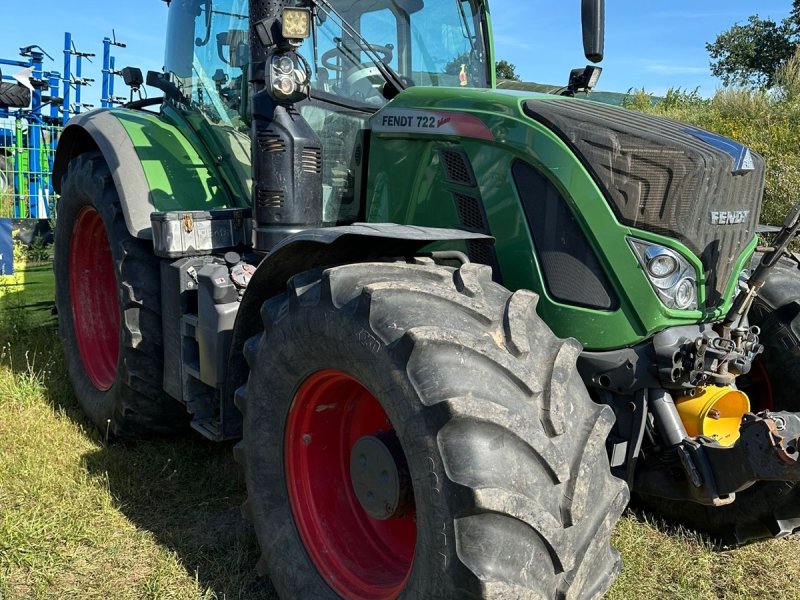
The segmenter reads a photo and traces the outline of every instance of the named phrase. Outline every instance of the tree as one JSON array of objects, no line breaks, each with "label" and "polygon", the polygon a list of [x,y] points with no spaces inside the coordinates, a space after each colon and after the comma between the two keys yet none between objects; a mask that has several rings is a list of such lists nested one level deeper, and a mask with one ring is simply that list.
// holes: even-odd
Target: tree
[{"label": "tree", "polygon": [[800,0],[794,0],[791,14],[779,23],[773,20],[760,18],[757,14],[750,17],[746,24],[736,24],[728,30],[719,35],[713,43],[708,43],[706,47],[711,57],[711,72],[722,80],[724,86],[735,85],[770,88],[775,85],[775,77],[778,70],[800,47]]},{"label": "tree", "polygon": [[[512,64],[505,60],[501,60],[496,63],[496,73],[497,79],[502,79],[519,81],[520,77],[516,72],[516,65]],[[800,0],[795,0],[799,3],[800,3]]]}]

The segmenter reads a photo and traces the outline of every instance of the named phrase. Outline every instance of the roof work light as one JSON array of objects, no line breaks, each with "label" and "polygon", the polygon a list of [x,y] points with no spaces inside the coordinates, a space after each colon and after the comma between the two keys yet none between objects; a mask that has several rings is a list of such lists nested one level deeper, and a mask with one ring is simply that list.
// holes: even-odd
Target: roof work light
[{"label": "roof work light", "polygon": [[305,39],[311,36],[311,13],[308,9],[284,7],[283,11],[282,22],[282,33],[285,38],[290,39]]}]

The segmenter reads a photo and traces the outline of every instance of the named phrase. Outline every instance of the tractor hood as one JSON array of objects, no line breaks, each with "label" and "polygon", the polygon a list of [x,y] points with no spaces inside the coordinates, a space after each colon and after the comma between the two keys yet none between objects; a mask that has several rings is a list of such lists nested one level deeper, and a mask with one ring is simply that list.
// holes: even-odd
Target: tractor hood
[{"label": "tractor hood", "polygon": [[551,129],[570,146],[598,183],[620,222],[631,227],[656,233],[680,240],[701,259],[705,272],[708,307],[720,304],[736,261],[755,235],[764,183],[764,160],[758,154],[727,138],[667,119],[645,115],[593,102],[537,99],[522,102],[525,114]]},{"label": "tractor hood", "polygon": [[[592,351],[630,347],[667,328],[720,320],[731,306],[738,278],[756,245],[756,228],[764,182],[764,159],[738,143],[686,125],[590,101],[507,90],[410,87],[372,116],[366,194],[366,220],[460,228],[494,236],[496,249],[466,248],[471,260],[492,266],[495,277],[510,289],[530,289],[541,296],[537,310],[559,336],[574,336]],[[697,302],[682,309],[655,290],[631,241],[665,248],[684,260],[681,275],[693,282]]]}]

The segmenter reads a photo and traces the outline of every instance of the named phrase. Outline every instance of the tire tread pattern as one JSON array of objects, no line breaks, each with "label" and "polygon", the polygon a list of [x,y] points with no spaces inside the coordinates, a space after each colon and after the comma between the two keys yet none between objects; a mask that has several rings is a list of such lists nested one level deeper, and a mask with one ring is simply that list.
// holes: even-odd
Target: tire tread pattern
[{"label": "tire tread pattern", "polygon": [[[133,238],[127,230],[118,194],[107,164],[100,152],[92,151],[78,156],[68,165],[62,185],[59,213],[65,203],[82,202],[85,197],[93,198],[93,204],[103,218],[112,252],[118,283],[118,295],[121,313],[121,352],[115,384],[105,394],[104,402],[112,405],[109,433],[118,438],[137,438],[156,434],[169,435],[185,425],[188,416],[182,406],[163,392],[163,356],[159,261],[146,241]],[[64,341],[76,396],[98,428],[105,432],[108,413],[81,399],[98,394],[84,374],[78,349],[67,347],[75,335],[65,336],[63,328],[72,327],[70,302],[68,273],[69,265],[64,252],[57,252],[54,267],[63,289],[57,291],[58,312]],[[58,250],[69,250],[69,239],[58,245],[58,236],[70,236],[71,232],[58,227],[56,233]]]},{"label": "tire tread pattern", "polygon": [[[491,281],[491,269],[469,263],[455,272],[439,267],[398,263],[353,264],[294,279],[285,298],[266,302],[262,312],[267,333],[272,325],[309,298],[313,303],[328,302],[336,309],[361,312],[369,321],[372,331],[400,361],[405,361],[407,374],[429,414],[446,415],[436,440],[450,485],[467,493],[455,519],[457,556],[477,581],[478,598],[595,598],[605,593],[621,566],[620,556],[610,545],[610,534],[629,497],[626,484],[611,475],[604,447],[614,417],[610,408],[592,403],[574,365],[581,346],[574,340],[559,341],[535,314],[537,297],[526,290],[512,294]],[[485,441],[495,441],[513,455],[515,472],[531,474],[542,486],[499,473],[478,457],[486,454]],[[252,369],[259,353],[268,347],[268,333],[252,338],[245,353]],[[243,386],[237,394],[237,406],[246,413],[252,401]],[[489,548],[475,549],[476,540],[493,544]],[[245,462],[247,439],[237,459]]]}]

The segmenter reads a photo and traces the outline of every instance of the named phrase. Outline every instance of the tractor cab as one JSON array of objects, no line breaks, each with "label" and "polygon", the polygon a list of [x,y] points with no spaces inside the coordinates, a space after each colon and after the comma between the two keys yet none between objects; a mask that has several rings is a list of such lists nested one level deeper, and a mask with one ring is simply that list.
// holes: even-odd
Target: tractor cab
[{"label": "tractor cab", "polygon": [[[309,98],[296,104],[299,111],[320,139],[323,159],[323,224],[339,224],[355,221],[359,213],[361,139],[370,116],[388,102],[385,74],[387,70],[399,77],[403,87],[423,86],[469,88],[485,88],[493,85],[486,6],[477,0],[332,0],[313,4],[311,35],[298,50],[308,81]],[[228,149],[246,150],[250,141],[235,139],[250,134],[248,75],[250,58],[248,0],[181,0],[172,2],[169,11],[166,69],[191,111],[202,114]],[[249,156],[239,160],[245,171],[249,168]]]},{"label": "tractor cab", "polygon": [[[475,0],[455,0],[444,2],[416,0],[333,0],[313,6],[312,35],[299,51],[309,71],[312,100],[335,102],[370,113],[388,102],[382,91],[385,82],[376,59],[391,67],[410,86],[459,87],[485,88],[492,84],[485,5]],[[247,119],[247,72],[249,65],[249,16],[247,0],[179,0],[170,5],[165,70],[171,74],[184,95],[214,118],[229,125],[238,118]]]}]

